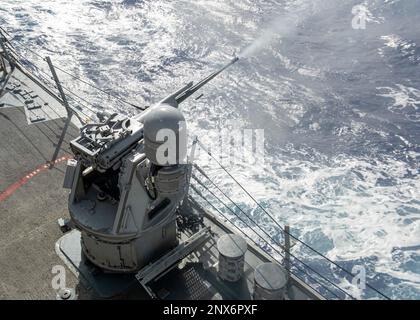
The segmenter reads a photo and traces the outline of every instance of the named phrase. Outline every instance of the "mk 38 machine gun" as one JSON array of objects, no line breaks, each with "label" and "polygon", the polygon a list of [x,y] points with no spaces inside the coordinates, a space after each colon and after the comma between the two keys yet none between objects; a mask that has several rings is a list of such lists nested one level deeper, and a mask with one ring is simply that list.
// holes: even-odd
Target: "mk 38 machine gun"
[{"label": "mk 38 machine gun", "polygon": [[[228,67],[239,59],[235,58],[218,71],[213,73],[195,85],[192,82],[141,113],[130,118],[120,114],[104,114],[102,122],[89,124],[81,128],[80,136],[71,141],[71,149],[75,156],[74,160],[69,160],[63,186],[71,190],[69,197],[69,210],[72,221],[81,234],[81,245],[84,255],[95,265],[103,270],[122,273],[136,272],[165,255],[178,246],[176,217],[177,209],[185,196],[188,184],[188,173],[189,167],[186,162],[186,132],[185,119],[177,106]],[[161,136],[162,130],[169,130],[174,139],[163,140]]]}]

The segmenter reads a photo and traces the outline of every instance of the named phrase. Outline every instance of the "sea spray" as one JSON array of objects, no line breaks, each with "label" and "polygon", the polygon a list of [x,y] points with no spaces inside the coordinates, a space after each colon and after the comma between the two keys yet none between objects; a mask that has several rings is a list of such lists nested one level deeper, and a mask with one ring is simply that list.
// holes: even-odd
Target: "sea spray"
[{"label": "sea spray", "polygon": [[262,50],[268,46],[273,42],[281,39],[281,38],[294,33],[297,27],[297,23],[298,21],[297,17],[286,16],[277,16],[269,25],[269,26],[262,31],[260,36],[244,49],[241,52],[238,56],[240,58],[247,58],[254,55],[258,54]]},{"label": "sea spray", "polygon": [[244,49],[241,52],[238,56],[240,58],[247,58],[256,55],[275,41],[281,41],[281,38],[289,37],[295,34],[300,24],[315,12],[322,10],[325,6],[325,2],[321,0],[311,0],[313,1],[298,4],[295,8],[288,12],[276,15],[272,18],[268,24],[268,26],[261,31],[261,35],[257,38],[249,45]]}]

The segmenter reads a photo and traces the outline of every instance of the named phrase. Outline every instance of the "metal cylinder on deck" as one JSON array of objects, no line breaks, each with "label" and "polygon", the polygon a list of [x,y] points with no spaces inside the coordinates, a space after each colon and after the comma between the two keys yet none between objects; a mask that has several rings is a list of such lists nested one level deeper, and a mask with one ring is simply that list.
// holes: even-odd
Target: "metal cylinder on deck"
[{"label": "metal cylinder on deck", "polygon": [[247,244],[246,240],[242,237],[238,235],[234,234],[225,234],[219,238],[217,243],[217,247],[219,254],[219,267],[218,274],[220,278],[227,281],[234,282],[240,280],[244,273],[244,257],[247,250]]},{"label": "metal cylinder on deck", "polygon": [[287,288],[287,274],[284,268],[279,265],[275,263],[263,263],[256,268],[254,272],[254,296],[253,294],[255,300],[284,300]]}]

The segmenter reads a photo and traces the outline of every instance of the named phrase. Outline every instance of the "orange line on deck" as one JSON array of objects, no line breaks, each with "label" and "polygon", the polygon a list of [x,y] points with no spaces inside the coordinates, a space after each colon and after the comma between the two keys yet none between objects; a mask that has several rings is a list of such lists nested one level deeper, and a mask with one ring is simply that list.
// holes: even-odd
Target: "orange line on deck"
[{"label": "orange line on deck", "polygon": [[[17,190],[24,185],[30,180],[42,172],[47,170],[49,168],[49,164],[44,164],[39,166],[31,172],[26,175],[8,187],[3,191],[0,194],[0,202],[4,201],[5,200],[9,197]],[[59,163],[67,160],[71,158],[73,158],[69,156],[64,156],[60,158],[59,158],[54,161],[54,165]]]}]

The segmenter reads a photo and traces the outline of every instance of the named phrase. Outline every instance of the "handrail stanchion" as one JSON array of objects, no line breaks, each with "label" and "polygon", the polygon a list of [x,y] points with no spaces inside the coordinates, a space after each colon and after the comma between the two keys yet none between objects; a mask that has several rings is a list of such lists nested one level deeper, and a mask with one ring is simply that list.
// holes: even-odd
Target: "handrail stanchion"
[{"label": "handrail stanchion", "polygon": [[189,192],[191,177],[192,175],[193,165],[195,158],[196,147],[198,139],[198,138],[196,135],[193,141],[192,146],[190,153],[190,154],[187,158],[187,164],[188,168],[187,179],[188,182],[186,186],[185,195],[184,199],[182,201],[181,207],[181,211],[186,208],[187,205],[188,207],[188,203],[187,199]]},{"label": "handrail stanchion", "polygon": [[73,117],[73,112],[69,106],[69,105],[62,87],[51,60],[50,57],[46,57],[45,59],[50,69],[52,74],[58,90],[62,99],[63,104],[66,109],[67,113],[67,118],[61,134],[54,153],[49,165],[50,169],[54,167],[54,164],[56,160],[60,149],[63,142],[69,125],[71,121],[72,115]]},{"label": "handrail stanchion", "polygon": [[11,60],[8,54],[5,44],[6,41],[7,43],[7,40],[5,36],[4,36],[2,32],[0,32],[0,42],[1,48],[4,53],[5,58],[9,61]]},{"label": "handrail stanchion", "polygon": [[285,246],[284,244],[285,250],[285,259],[284,263],[287,274],[288,281],[290,278],[290,251],[291,247],[290,238],[290,227],[287,225],[285,225],[284,230],[285,230],[284,234]]},{"label": "handrail stanchion", "polygon": [[0,56],[0,71],[3,71],[2,79],[0,81],[4,80],[5,79],[7,74],[8,74],[6,64],[4,61],[3,53],[6,57],[7,53],[3,42],[4,40],[2,35],[0,32],[0,48],[2,49],[2,53]]},{"label": "handrail stanchion", "polygon": [[188,195],[189,187],[192,173],[193,165],[195,159],[196,145],[197,147],[198,138],[196,135],[193,141],[192,146],[189,157],[188,158],[188,177],[187,175],[188,182],[186,191],[186,195]]},{"label": "handrail stanchion", "polygon": [[[7,85],[12,73],[14,69],[14,65],[11,60],[8,54],[7,49],[4,43],[6,39],[0,31],[0,46],[2,50],[2,54],[0,57],[2,68],[4,72],[4,75],[1,80],[3,82],[1,87],[0,88],[0,97],[2,97],[5,92],[5,89]],[[5,58],[8,62],[11,70],[7,72],[7,67],[5,61],[4,62]]]}]

